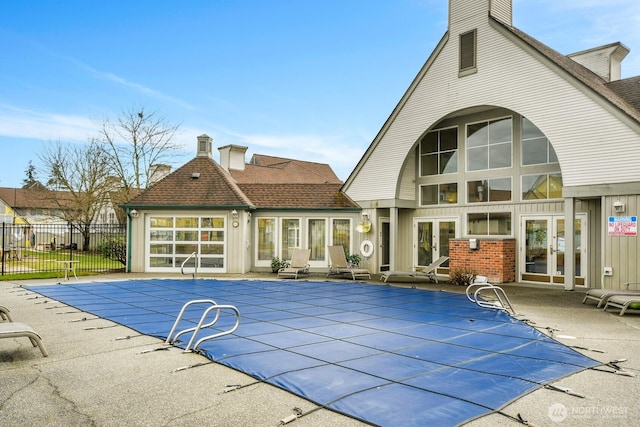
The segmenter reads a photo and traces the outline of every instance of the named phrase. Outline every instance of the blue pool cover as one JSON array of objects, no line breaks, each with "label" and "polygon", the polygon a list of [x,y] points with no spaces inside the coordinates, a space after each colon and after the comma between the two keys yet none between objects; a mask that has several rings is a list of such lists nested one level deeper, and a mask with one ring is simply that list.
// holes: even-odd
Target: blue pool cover
[{"label": "blue pool cover", "polygon": [[[204,342],[199,348],[209,359],[296,394],[322,406],[374,425],[456,425],[498,410],[515,399],[557,379],[601,364],[559,343],[533,328],[501,311],[483,308],[469,302],[464,294],[393,287],[360,283],[296,281],[220,280],[171,280],[154,279],[28,287],[32,291],[151,336],[166,339],[183,304],[195,299],[214,299],[217,303],[237,306],[241,314],[240,327],[231,335]],[[233,325],[235,317],[223,315],[214,327],[224,330]],[[195,325],[200,314],[188,311],[185,319]]]}]

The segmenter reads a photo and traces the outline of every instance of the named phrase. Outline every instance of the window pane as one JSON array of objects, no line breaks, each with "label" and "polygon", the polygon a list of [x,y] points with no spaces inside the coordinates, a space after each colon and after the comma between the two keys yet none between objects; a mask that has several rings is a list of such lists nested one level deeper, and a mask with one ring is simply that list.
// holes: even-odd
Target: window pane
[{"label": "window pane", "polygon": [[281,235],[282,243],[282,249],[281,258],[288,260],[292,258],[294,248],[300,248],[300,219],[282,219],[282,231]]},{"label": "window pane", "polygon": [[489,213],[489,235],[511,235],[511,214],[507,212],[503,213]]},{"label": "window pane", "polygon": [[498,179],[493,179],[489,180],[489,202],[508,201],[512,200],[511,178],[500,178]]},{"label": "window pane", "polygon": [[345,251],[345,253],[349,253],[351,248],[350,241],[350,220],[346,219],[333,219],[333,230],[332,234],[333,240],[333,245],[342,245]]},{"label": "window pane", "polygon": [[468,213],[468,234],[473,235],[488,235],[488,213]]},{"label": "window pane", "polygon": [[179,228],[197,228],[198,226],[198,218],[187,218],[180,217],[176,218],[176,227]]},{"label": "window pane", "polygon": [[224,218],[220,217],[216,218],[202,218],[201,221],[201,227],[204,228],[224,228]]},{"label": "window pane", "polygon": [[173,267],[173,258],[171,257],[151,257],[149,261],[150,265],[150,267]]},{"label": "window pane", "polygon": [[201,254],[204,255],[221,255],[224,253],[224,249],[223,245],[217,244],[204,244],[202,245],[201,246]]},{"label": "window pane", "polygon": [[178,254],[190,254],[198,251],[198,246],[194,244],[176,244],[175,247],[175,253]]},{"label": "window pane", "polygon": [[452,128],[448,129],[440,130],[440,148],[439,146],[440,151],[457,150],[458,146],[457,135],[457,128]]},{"label": "window pane", "polygon": [[481,202],[485,201],[485,199],[487,192],[486,184],[481,181],[467,181],[467,203],[474,203]]},{"label": "window pane", "polygon": [[436,131],[434,132],[428,132],[422,140],[421,143],[421,154],[425,154],[434,153],[438,151],[438,132]]},{"label": "window pane", "polygon": [[197,241],[198,239],[198,232],[196,231],[186,231],[176,230],[175,235],[175,240],[178,241]]},{"label": "window pane", "polygon": [[557,157],[557,155],[553,147],[549,141],[549,149],[548,147],[549,155],[549,163],[558,163],[559,161]]},{"label": "window pane", "polygon": [[489,127],[489,144],[493,144],[507,142],[512,142],[512,133],[511,128],[512,118],[504,118],[490,122]]},{"label": "window pane", "polygon": [[154,228],[168,228],[173,227],[173,218],[169,217],[151,217],[150,220],[150,226]]},{"label": "window pane", "polygon": [[439,171],[438,166],[438,154],[433,155],[426,155],[421,157],[421,176],[437,175]]},{"label": "window pane", "polygon": [[438,204],[438,187],[435,185],[425,185],[420,187],[421,189],[421,205],[433,205]]},{"label": "window pane", "polygon": [[534,139],[528,140],[523,140],[522,145],[523,165],[543,164],[547,163],[548,157],[547,150],[549,146],[548,140],[545,138],[538,138]]},{"label": "window pane", "polygon": [[549,198],[562,198],[563,183],[561,174],[550,174],[549,177]]},{"label": "window pane", "polygon": [[173,245],[171,244],[151,244],[150,247],[150,254],[172,254],[173,252]]},{"label": "window pane", "polygon": [[327,258],[325,257],[326,235],[326,221],[323,219],[310,219],[308,224],[309,224],[308,234],[309,248],[311,251],[310,260],[317,261],[323,261]]},{"label": "window pane", "polygon": [[487,145],[488,141],[488,127],[486,122],[471,124],[467,126],[467,147],[474,147],[483,146]]},{"label": "window pane", "polygon": [[491,169],[511,167],[511,143],[502,143],[504,144],[491,145],[489,148],[489,168]]},{"label": "window pane", "polygon": [[468,161],[468,170],[471,171],[480,170],[484,170],[488,169],[488,146],[467,149]]},{"label": "window pane", "polygon": [[440,194],[442,195],[440,203],[447,204],[454,204],[458,202],[458,196],[457,183],[451,183],[449,184],[444,184],[440,185]]},{"label": "window pane", "polygon": [[451,173],[457,173],[458,169],[458,155],[457,151],[448,151],[440,154],[440,174]]},{"label": "window pane", "polygon": [[173,239],[173,231],[165,231],[154,230],[150,231],[150,240],[153,241],[172,241]]},{"label": "window pane", "polygon": [[271,218],[258,218],[258,260],[272,260],[275,256],[275,243],[274,239],[275,233],[275,219]]},{"label": "window pane", "polygon": [[547,184],[545,175],[531,175],[527,176],[522,176],[522,199],[526,200],[547,199]]}]

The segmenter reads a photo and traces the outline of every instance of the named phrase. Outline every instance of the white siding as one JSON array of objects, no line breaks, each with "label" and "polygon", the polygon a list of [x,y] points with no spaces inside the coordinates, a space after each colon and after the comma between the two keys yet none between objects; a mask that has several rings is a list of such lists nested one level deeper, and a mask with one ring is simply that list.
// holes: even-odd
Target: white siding
[{"label": "white siding", "polygon": [[[519,45],[488,21],[486,14],[479,13],[481,2],[474,2],[470,8],[465,0],[451,1],[452,13],[459,17],[451,22],[449,39],[413,91],[391,119],[388,129],[375,144],[366,161],[348,183],[346,191],[355,200],[392,199],[396,197],[402,167],[413,146],[424,131],[449,113],[480,105],[492,105],[506,108],[524,115],[539,127],[551,141],[560,160],[565,186],[589,185],[640,181],[640,168],[629,168],[628,164],[640,164],[640,138],[637,128],[621,116],[612,113],[608,105],[565,76],[552,65],[538,59],[529,49]],[[478,30],[478,50],[477,73],[458,78],[458,34],[474,28]]]}]

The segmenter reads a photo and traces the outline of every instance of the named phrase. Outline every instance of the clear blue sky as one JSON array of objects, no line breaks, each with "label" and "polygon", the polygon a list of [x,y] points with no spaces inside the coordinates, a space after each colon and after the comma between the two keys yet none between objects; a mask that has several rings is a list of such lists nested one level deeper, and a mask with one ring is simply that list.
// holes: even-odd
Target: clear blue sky
[{"label": "clear blue sky", "polygon": [[[249,146],[248,155],[258,153],[328,163],[342,180],[346,179],[446,30],[448,0],[108,0],[0,0],[0,187],[21,187],[30,159],[37,168],[39,180],[46,181],[45,171],[40,168],[39,151],[54,140],[82,144],[96,134],[97,125],[106,117],[114,119],[123,111],[141,106],[165,117],[167,121],[181,126],[175,141],[184,147],[184,156],[175,158],[174,168],[195,156],[196,136],[205,133],[214,138],[214,149],[227,143]],[[565,55],[619,40],[632,50],[623,63],[623,77],[640,76],[640,5],[637,0],[513,0],[514,25]]]}]

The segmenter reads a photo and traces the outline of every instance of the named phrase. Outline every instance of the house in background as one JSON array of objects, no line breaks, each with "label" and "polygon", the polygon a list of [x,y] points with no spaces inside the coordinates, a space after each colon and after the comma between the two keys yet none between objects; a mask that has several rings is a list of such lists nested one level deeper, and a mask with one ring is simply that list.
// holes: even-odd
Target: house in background
[{"label": "house in background", "polygon": [[576,286],[618,288],[627,282],[640,282],[637,218],[640,200],[640,77],[621,79],[621,62],[630,50],[618,42],[564,56],[512,26],[512,0],[449,0],[448,29],[343,186],[343,190],[369,214],[373,227],[369,235],[376,250],[368,263],[371,270],[402,270],[428,264],[442,255],[450,256],[450,264],[441,273],[470,268],[496,282],[521,282],[560,286],[571,290]]},{"label": "house in background", "polygon": [[290,260],[294,248],[311,248],[310,271],[327,271],[329,263],[326,249],[328,245],[343,245],[347,252],[356,252],[362,235],[356,231],[361,210],[341,189],[342,183],[328,165],[256,154],[246,163],[245,156],[247,147],[230,145],[219,148],[220,164],[213,159],[212,138],[203,134],[197,138],[197,156],[160,180],[124,205],[129,214],[129,270],[135,272],[179,272],[184,261],[195,253],[199,273],[245,273],[251,271],[270,271],[273,258]]}]

